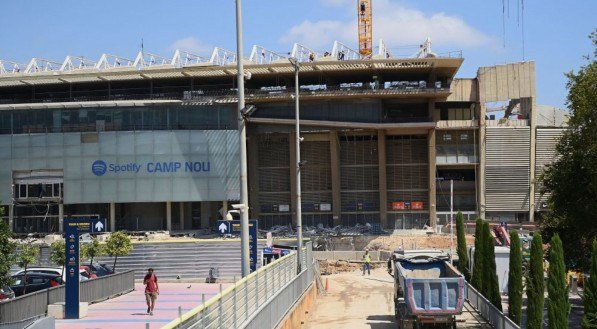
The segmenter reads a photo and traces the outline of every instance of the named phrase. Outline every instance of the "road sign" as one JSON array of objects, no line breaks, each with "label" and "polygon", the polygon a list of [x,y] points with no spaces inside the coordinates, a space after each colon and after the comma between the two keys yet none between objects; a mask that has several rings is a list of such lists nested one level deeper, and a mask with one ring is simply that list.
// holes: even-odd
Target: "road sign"
[{"label": "road sign", "polygon": [[[257,267],[257,239],[258,225],[257,220],[249,220],[249,237],[250,259],[250,265],[251,271],[255,271]],[[234,220],[230,221],[226,220],[221,220],[217,222],[216,227],[217,231],[222,235],[231,234],[241,234],[241,227],[240,220]]]}]

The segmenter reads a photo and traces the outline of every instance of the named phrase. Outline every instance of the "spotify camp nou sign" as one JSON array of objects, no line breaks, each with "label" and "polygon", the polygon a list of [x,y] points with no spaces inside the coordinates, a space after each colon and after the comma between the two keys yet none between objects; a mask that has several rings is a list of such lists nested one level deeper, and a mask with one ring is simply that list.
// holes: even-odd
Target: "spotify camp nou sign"
[{"label": "spotify camp nou sign", "polygon": [[165,173],[195,173],[210,172],[211,168],[211,163],[208,161],[182,162],[170,161],[172,162],[155,162],[137,163],[133,162],[125,163],[107,163],[102,160],[97,160],[92,163],[91,170],[95,176],[103,176],[109,174],[130,173],[134,174],[141,173],[146,173],[159,175]]}]

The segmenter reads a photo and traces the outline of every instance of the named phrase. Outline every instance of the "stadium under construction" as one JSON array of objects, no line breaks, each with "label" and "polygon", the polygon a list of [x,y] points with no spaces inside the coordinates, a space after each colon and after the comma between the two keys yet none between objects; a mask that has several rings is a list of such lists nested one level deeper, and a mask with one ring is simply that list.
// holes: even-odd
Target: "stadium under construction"
[{"label": "stadium under construction", "polygon": [[[386,229],[414,229],[445,224],[451,206],[471,220],[477,216],[507,222],[532,222],[547,208],[537,179],[545,165],[554,160],[556,142],[566,127],[561,110],[536,104],[534,61],[478,68],[476,78],[454,78],[464,60],[461,53],[434,54],[428,41],[410,58],[394,57],[381,41],[377,52],[367,58],[339,42],[323,54],[296,43],[290,54],[279,54],[255,45],[249,59],[244,59],[246,78],[245,82],[247,138],[249,181],[250,217],[259,219],[261,228],[296,223],[296,208],[301,206],[303,225],[333,226],[378,223]],[[0,203],[14,232],[59,232],[66,216],[95,216],[109,219],[110,230],[188,230],[212,227],[230,205],[239,201],[239,140],[237,128],[236,54],[217,47],[209,58],[177,50],[172,59],[141,51],[134,59],[105,54],[97,61],[71,56],[58,63],[36,57],[25,65],[0,60]],[[296,205],[294,86],[295,67],[288,60],[291,56],[300,63],[301,185],[302,203]]]}]

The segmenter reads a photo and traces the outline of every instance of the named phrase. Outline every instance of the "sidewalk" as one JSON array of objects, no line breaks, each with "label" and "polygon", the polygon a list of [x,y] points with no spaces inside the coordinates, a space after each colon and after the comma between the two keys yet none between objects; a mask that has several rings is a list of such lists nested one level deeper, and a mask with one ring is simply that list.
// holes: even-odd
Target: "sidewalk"
[{"label": "sidewalk", "polygon": [[[75,320],[56,320],[56,329],[97,329],[104,328],[115,329],[119,328],[136,329],[146,329],[146,323],[150,323],[150,328],[159,328],[178,317],[178,307],[181,306],[183,314],[201,304],[202,294],[205,294],[205,300],[208,300],[219,292],[219,284],[195,283],[160,283],[160,294],[157,301],[153,317],[146,313],[146,307],[143,284],[136,284],[134,291],[125,295],[96,304],[90,305],[87,318]],[[222,284],[223,290],[231,284]]]}]

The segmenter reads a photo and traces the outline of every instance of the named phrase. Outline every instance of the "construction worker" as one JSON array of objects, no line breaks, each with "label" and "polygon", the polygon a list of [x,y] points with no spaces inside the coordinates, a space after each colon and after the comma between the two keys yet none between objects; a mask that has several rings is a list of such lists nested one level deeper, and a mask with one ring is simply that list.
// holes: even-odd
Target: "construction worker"
[{"label": "construction worker", "polygon": [[363,275],[364,277],[366,270],[368,274],[369,275],[370,275],[371,265],[371,256],[369,253],[369,249],[367,248],[365,248],[365,253],[363,256]]}]

